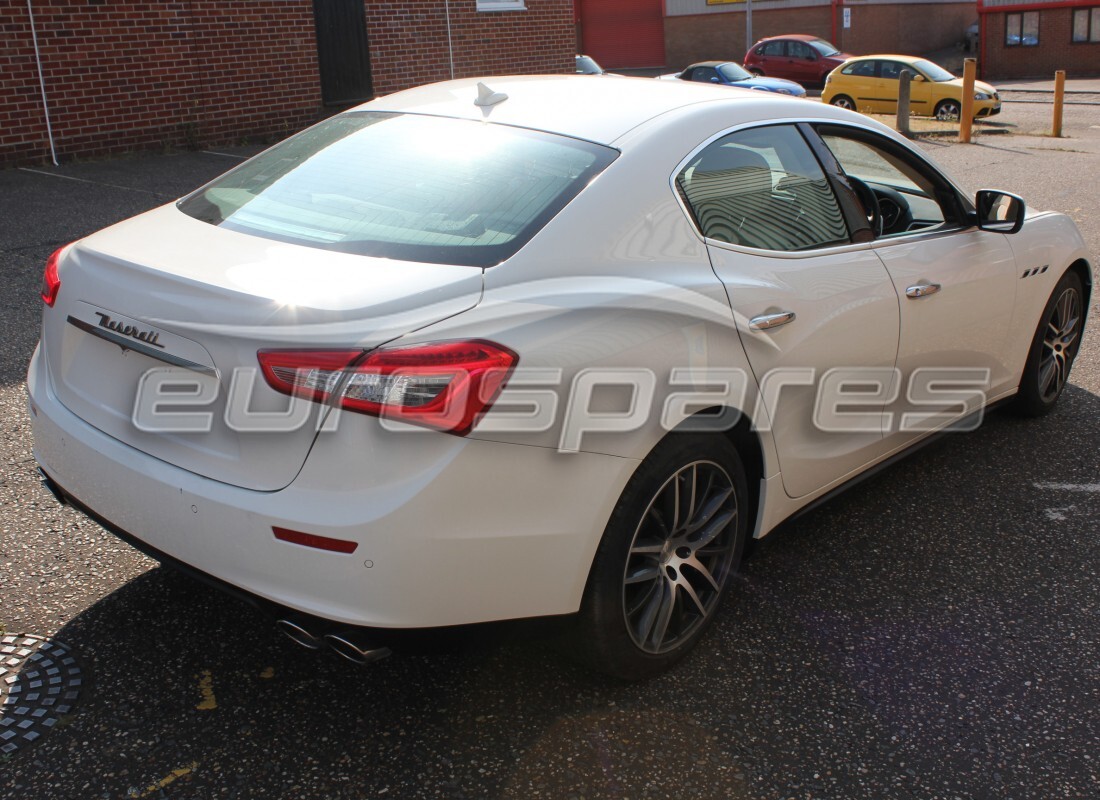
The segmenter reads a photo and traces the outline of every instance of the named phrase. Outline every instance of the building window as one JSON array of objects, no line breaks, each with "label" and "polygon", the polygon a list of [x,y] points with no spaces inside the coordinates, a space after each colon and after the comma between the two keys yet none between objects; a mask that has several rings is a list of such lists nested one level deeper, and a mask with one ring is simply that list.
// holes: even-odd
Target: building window
[{"label": "building window", "polygon": [[1006,14],[1005,41],[1005,46],[1037,46],[1039,42],[1039,11],[1015,13]]},{"label": "building window", "polygon": [[525,0],[476,0],[476,10],[479,12],[526,10]]},{"label": "building window", "polygon": [[1076,9],[1073,11],[1072,26],[1072,42],[1076,43],[1089,42],[1100,42],[1100,7]]}]

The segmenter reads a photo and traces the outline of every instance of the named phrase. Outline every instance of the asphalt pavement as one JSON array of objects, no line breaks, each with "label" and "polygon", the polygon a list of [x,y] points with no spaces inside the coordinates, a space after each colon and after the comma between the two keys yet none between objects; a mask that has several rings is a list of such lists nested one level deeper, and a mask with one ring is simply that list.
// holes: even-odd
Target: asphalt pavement
[{"label": "asphalt pavement", "polygon": [[[58,245],[176,197],[233,165],[242,151],[154,155],[0,172],[0,261],[5,275],[0,356],[3,475],[0,486],[0,634],[36,634],[65,646],[83,676],[71,708],[42,737],[0,757],[0,798],[327,798],[400,797],[506,798],[1039,798],[1100,796],[1100,344],[1095,317],[1058,410],[1037,421],[994,412],[975,433],[950,435],[760,542],[708,637],[677,669],[644,684],[619,684],[578,668],[535,629],[508,626],[450,639],[416,642],[387,660],[359,669],[329,652],[309,653],[278,634],[257,611],[149,561],[43,491],[35,474],[23,382],[40,323],[38,291],[44,259]],[[1100,110],[1066,128],[1072,138],[980,137],[974,146],[929,139],[921,144],[968,189],[995,187],[1018,191],[1034,205],[1071,213],[1098,255],[1100,246]]]}]

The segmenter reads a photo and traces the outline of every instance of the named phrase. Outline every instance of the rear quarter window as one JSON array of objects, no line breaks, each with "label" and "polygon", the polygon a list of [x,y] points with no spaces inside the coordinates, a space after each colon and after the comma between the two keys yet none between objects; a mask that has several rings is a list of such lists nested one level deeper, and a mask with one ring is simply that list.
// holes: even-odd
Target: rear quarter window
[{"label": "rear quarter window", "polygon": [[842,74],[865,77],[871,77],[875,76],[876,69],[876,61],[860,61],[849,64],[842,69]]}]

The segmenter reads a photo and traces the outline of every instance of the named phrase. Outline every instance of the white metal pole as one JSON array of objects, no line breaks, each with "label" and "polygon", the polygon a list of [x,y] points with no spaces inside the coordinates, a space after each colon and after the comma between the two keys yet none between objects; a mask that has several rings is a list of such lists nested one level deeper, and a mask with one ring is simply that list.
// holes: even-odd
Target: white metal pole
[{"label": "white metal pole", "polygon": [[752,0],[746,0],[745,18],[746,30],[746,46],[745,44],[746,53],[750,50],[754,43],[752,24]]},{"label": "white metal pole", "polygon": [[31,0],[27,0],[27,7],[31,28],[42,100],[51,154],[51,158],[54,165],[58,165],[48,105],[42,65],[37,37]]},{"label": "white metal pole", "polygon": [[451,26],[450,9],[449,0],[445,0],[446,25],[449,57],[450,77],[452,81],[455,77],[454,60]]}]

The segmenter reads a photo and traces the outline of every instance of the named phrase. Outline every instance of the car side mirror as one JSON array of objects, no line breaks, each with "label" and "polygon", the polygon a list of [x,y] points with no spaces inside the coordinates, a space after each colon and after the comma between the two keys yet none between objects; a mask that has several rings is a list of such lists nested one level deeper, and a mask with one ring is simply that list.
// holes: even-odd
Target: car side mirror
[{"label": "car side mirror", "polygon": [[719,83],[719,78],[715,77],[711,77],[710,80],[710,82],[715,83]]},{"label": "car side mirror", "polygon": [[1013,234],[1019,231],[1023,225],[1025,213],[1025,202],[1019,196],[996,190],[979,190],[976,195],[977,225],[980,229],[1007,234]]},{"label": "car side mirror", "polygon": [[919,74],[914,74],[911,79],[914,82],[924,82],[925,80],[924,76]]}]

